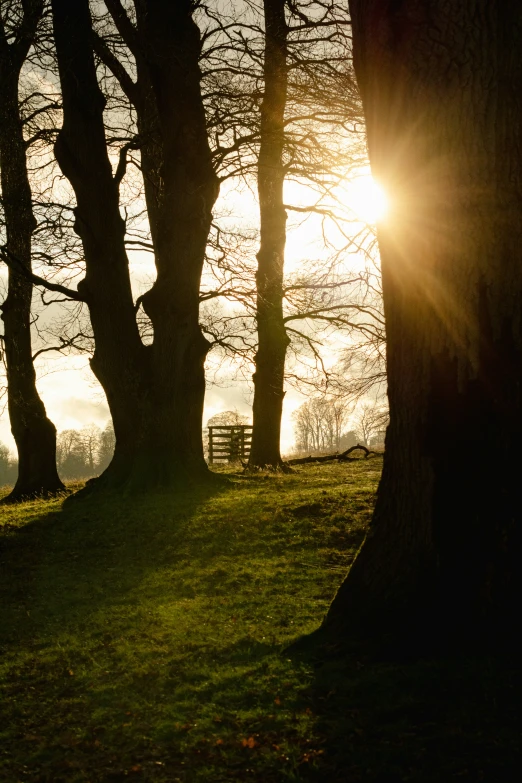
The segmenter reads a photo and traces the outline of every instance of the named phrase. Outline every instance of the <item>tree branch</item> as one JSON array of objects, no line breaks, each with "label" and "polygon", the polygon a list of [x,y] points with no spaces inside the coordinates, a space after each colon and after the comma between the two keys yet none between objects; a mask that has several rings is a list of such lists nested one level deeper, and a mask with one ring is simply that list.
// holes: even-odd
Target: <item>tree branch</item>
[{"label": "tree branch", "polygon": [[111,72],[117,80],[128,99],[135,105],[139,97],[139,92],[138,85],[134,82],[124,66],[114,54],[100,35],[93,30],[93,49],[103,63]]},{"label": "tree branch", "polygon": [[341,454],[333,454],[321,456],[308,456],[308,457],[292,459],[285,462],[285,464],[290,465],[305,464],[314,462],[341,461],[351,461],[358,460],[361,458],[354,458],[349,456],[354,450],[361,450],[365,454],[364,459],[368,458],[372,455],[378,455],[380,452],[371,451],[365,446],[358,444],[351,447]]},{"label": "tree branch", "polygon": [[142,50],[139,35],[136,29],[129,18],[120,0],[105,0],[105,3],[112,17],[116,27],[119,33],[130,50],[136,59],[142,57]]},{"label": "tree branch", "polygon": [[62,337],[58,338],[61,340],[61,345],[53,346],[46,347],[36,351],[32,358],[34,362],[34,360],[43,353],[55,351],[60,352],[69,347],[74,347],[80,350],[87,350],[78,347],[75,341],[79,338],[89,339],[87,335],[85,335],[81,332],[80,332],[70,338],[66,339]]},{"label": "tree branch", "polygon": [[141,145],[141,141],[138,135],[135,138],[123,146],[120,150],[119,157],[119,162],[114,177],[114,181],[117,186],[119,186],[126,172],[127,164],[127,152],[132,149],[137,150]]},{"label": "tree branch", "polygon": [[34,274],[31,270],[27,268],[23,262],[6,247],[6,245],[0,245],[0,257],[11,270],[24,277],[36,286],[40,286],[55,292],[60,293],[69,299],[82,302],[87,301],[79,292],[62,285],[50,282],[39,276]]},{"label": "tree branch", "polygon": [[5,31],[2,24],[2,45],[4,49],[9,51],[12,66],[19,70],[26,58],[29,50],[33,42],[37,27],[43,13],[44,4],[43,0],[22,0],[23,13],[23,17],[12,44],[8,45],[5,36]]}]

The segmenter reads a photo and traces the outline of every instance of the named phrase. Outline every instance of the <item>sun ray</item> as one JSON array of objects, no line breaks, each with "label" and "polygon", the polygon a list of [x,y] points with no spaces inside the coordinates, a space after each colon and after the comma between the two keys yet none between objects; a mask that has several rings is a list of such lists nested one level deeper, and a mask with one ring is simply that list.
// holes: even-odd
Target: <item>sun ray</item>
[{"label": "sun ray", "polygon": [[344,189],[345,193],[346,204],[357,216],[362,222],[374,224],[380,222],[386,218],[389,207],[388,199],[386,193],[381,185],[375,181],[370,173],[364,173],[354,178],[347,183]]}]

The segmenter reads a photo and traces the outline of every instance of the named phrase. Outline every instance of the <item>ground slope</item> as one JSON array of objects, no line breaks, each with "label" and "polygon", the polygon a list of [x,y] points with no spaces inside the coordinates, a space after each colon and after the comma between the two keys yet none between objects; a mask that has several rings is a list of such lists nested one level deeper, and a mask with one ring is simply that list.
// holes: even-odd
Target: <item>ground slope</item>
[{"label": "ground slope", "polygon": [[291,475],[245,476],[229,473],[230,484],[186,497],[162,495],[136,501],[115,498],[101,506],[99,500],[33,502],[0,510],[0,780],[56,783],[136,780],[193,783],[220,781],[370,781],[515,780],[520,722],[516,710],[521,684],[515,665],[485,659],[372,662],[355,653],[320,666],[312,656],[287,650],[289,643],[317,628],[362,539],[371,511],[382,461],[378,458],[354,463],[306,466]]}]

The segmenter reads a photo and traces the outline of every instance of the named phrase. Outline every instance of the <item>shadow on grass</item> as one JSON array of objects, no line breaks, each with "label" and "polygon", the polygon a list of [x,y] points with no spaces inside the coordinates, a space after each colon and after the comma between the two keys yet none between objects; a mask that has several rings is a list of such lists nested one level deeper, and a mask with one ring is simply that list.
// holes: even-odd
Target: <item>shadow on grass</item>
[{"label": "shadow on grass", "polygon": [[156,783],[223,783],[227,781],[349,783],[443,783],[450,781],[509,783],[519,780],[522,680],[518,660],[491,658],[479,648],[467,657],[416,658],[403,650],[385,658],[353,646],[345,655],[320,660],[314,650],[291,652],[284,646],[316,627],[361,540],[370,510],[372,487],[361,488],[362,465],[337,475],[347,483],[334,486],[330,473],[310,472],[299,476],[235,479],[230,486],[177,495],[159,494],[131,502],[115,498],[86,500],[59,511],[51,504],[32,507],[32,519],[3,537],[0,580],[5,679],[1,686],[0,779],[43,783],[144,780]]},{"label": "shadow on grass", "polygon": [[301,695],[308,699],[315,717],[314,731],[321,751],[320,763],[309,768],[306,778],[331,783],[440,783],[444,781],[464,781],[495,783],[514,783],[520,779],[522,721],[520,713],[522,698],[522,673],[518,656],[492,656],[479,650],[468,656],[437,655],[432,658],[389,653],[377,659],[374,647],[370,659],[367,648],[353,646],[349,652],[338,653],[321,651],[320,642],[324,638],[320,633],[295,645],[291,653],[293,659],[311,664],[315,672],[312,684]]},{"label": "shadow on grass", "polygon": [[0,641],[43,632],[48,624],[50,632],[84,620],[107,604],[116,604],[122,600],[132,604],[134,590],[143,580],[149,571],[158,569],[163,564],[175,565],[178,550],[197,511],[210,500],[228,491],[230,487],[222,483],[173,494],[161,493],[129,499],[112,495],[88,497],[71,503],[71,496],[60,506],[55,503],[43,501],[33,504],[29,520],[20,526],[9,526],[0,539],[0,600],[2,607],[2,621],[0,627]]}]

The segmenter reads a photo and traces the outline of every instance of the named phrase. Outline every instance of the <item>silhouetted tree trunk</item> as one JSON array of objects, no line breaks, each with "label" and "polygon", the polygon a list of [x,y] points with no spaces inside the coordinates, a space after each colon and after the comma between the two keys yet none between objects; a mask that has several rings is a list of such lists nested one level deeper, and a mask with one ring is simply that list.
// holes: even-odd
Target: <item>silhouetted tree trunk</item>
[{"label": "silhouetted tree trunk", "polygon": [[284,371],[286,351],[289,341],[283,318],[283,291],[284,257],[286,238],[286,214],[283,198],[285,171],[283,163],[284,136],[284,118],[287,96],[287,26],[285,18],[285,0],[264,0],[265,29],[264,92],[261,108],[261,131],[258,167],[258,188],[260,208],[260,248],[257,255],[258,267],[256,275],[258,348],[255,358],[252,447],[248,467],[255,468],[267,466],[274,468],[282,466],[280,447],[281,422],[284,394]]},{"label": "silhouetted tree trunk", "polygon": [[[18,476],[14,489],[5,500],[11,502],[38,495],[47,495],[65,490],[56,469],[56,430],[54,424],[47,418],[45,408],[36,388],[36,379],[32,356],[31,337],[31,308],[33,285],[27,277],[9,267],[8,295],[1,307],[4,326],[4,339],[8,393],[8,405],[11,427],[18,451]],[[32,207],[32,197],[27,171],[26,148],[19,108],[18,92],[20,72],[35,35],[43,10],[42,0],[33,0],[25,4],[23,17],[15,40],[10,44],[2,24],[0,24],[0,162],[2,197],[7,237],[6,252],[16,259],[16,263],[31,271],[31,241],[36,222]]]},{"label": "silhouetted tree trunk", "polygon": [[[141,68],[146,71],[155,101],[152,112],[157,114],[161,144],[151,145],[150,151],[159,150],[156,161],[150,161],[149,149],[145,149],[147,190],[151,184],[156,188],[155,207],[151,210],[157,278],[153,286],[143,297],[143,308],[153,323],[152,370],[156,386],[154,442],[176,451],[172,455],[197,472],[206,472],[202,440],[202,423],[205,387],[204,362],[210,345],[203,335],[199,323],[199,290],[213,207],[219,192],[219,183],[213,167],[200,86],[199,58],[201,47],[199,30],[192,18],[193,4],[188,0],[172,3],[167,0],[144,0],[136,5],[138,29],[144,52]],[[152,174],[159,170],[159,181],[155,183]],[[149,194],[147,199],[148,209],[154,197]]]},{"label": "silhouetted tree trunk", "polygon": [[491,639],[506,632],[518,633],[521,592],[522,357],[522,108],[522,9],[516,4],[478,0],[462,4],[422,0],[384,3],[379,0],[351,0],[355,66],[365,110],[370,158],[374,175],[387,188],[392,207],[387,221],[379,229],[386,322],[390,414],[383,473],[370,532],[330,610],[325,624],[341,633],[435,627],[445,635],[455,632],[482,632]]},{"label": "silhouetted tree trunk", "polygon": [[[107,153],[103,124],[103,97],[97,84],[92,51],[92,31],[87,1],[74,3],[53,0],[54,26],[64,104],[64,124],[56,146],[57,161],[75,189],[78,204],[76,226],[84,244],[87,272],[80,289],[89,307],[96,346],[92,368],[106,391],[113,418],[116,438],[115,456],[104,479],[142,484],[169,483],[181,475],[206,476],[201,429],[204,394],[204,361],[208,346],[199,328],[199,286],[212,208],[219,188],[211,164],[199,83],[199,32],[192,19],[190,1],[173,4],[160,0],[147,0],[139,4],[143,34],[138,35],[126,15],[119,20],[131,34],[132,51],[137,51],[141,69],[148,68],[146,85],[156,101],[154,106],[147,92],[148,112],[139,129],[155,134],[149,148],[150,182],[156,191],[146,197],[151,203],[151,219],[158,275],[154,286],[140,300],[154,327],[154,343],[146,348],[139,339],[124,243],[125,228],[119,212],[118,187],[121,171],[113,177]],[[121,3],[106,3],[122,13]]]},{"label": "silhouetted tree trunk", "polygon": [[90,365],[106,393],[113,420],[117,443],[111,470],[123,480],[133,468],[133,464],[144,436],[143,428],[147,407],[150,402],[151,384],[146,378],[150,352],[142,344],[137,327],[124,242],[125,226],[119,211],[118,182],[113,177],[105,140],[103,119],[104,99],[98,86],[91,45],[91,22],[87,0],[53,0],[53,21],[63,99],[63,125],[55,146],[55,153],[60,167],[73,186],[77,200],[75,229],[83,241],[87,275],[77,288],[88,304],[95,342],[95,352]]},{"label": "silhouetted tree trunk", "polygon": [[158,279],[140,301],[153,324],[154,340],[151,352],[151,366],[155,388],[155,406],[151,432],[156,450],[161,445],[170,460],[177,459],[197,472],[206,472],[201,436],[205,386],[204,363],[209,346],[199,326],[199,290],[213,207],[219,192],[219,183],[213,167],[200,86],[199,60],[201,43],[199,31],[192,18],[192,5],[189,0],[173,3],[163,0],[143,0],[135,3],[137,25],[133,25],[119,0],[109,0],[106,4],[121,35],[136,60],[137,78],[135,83],[99,38],[95,40],[98,53],[111,69],[136,110],[144,187]]}]

